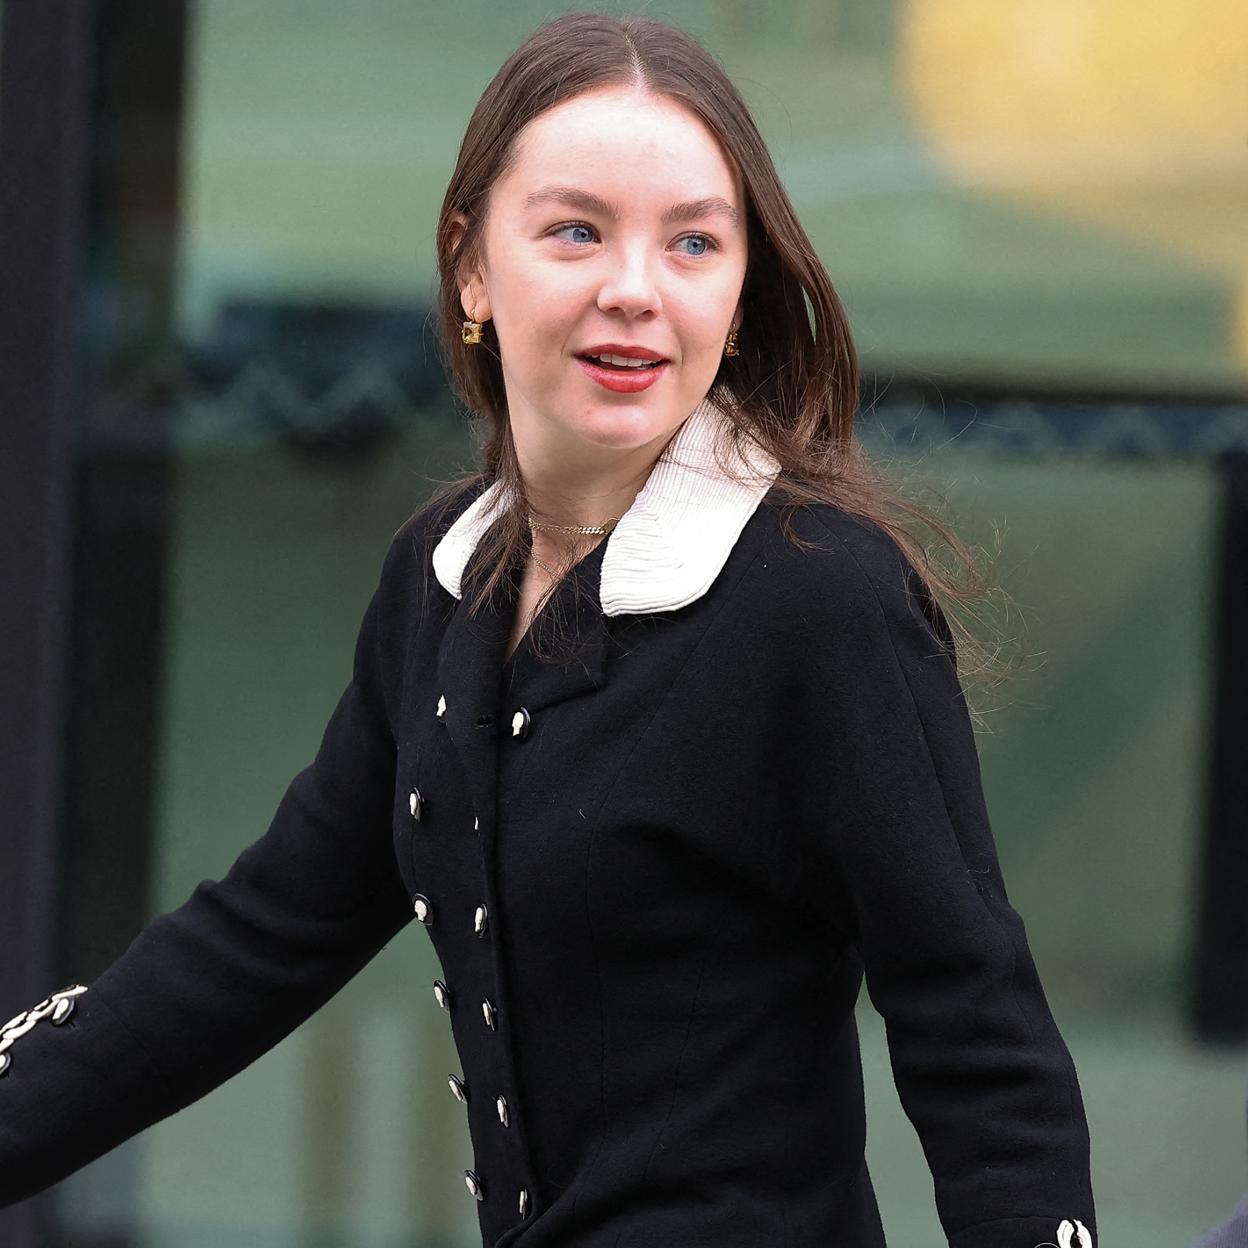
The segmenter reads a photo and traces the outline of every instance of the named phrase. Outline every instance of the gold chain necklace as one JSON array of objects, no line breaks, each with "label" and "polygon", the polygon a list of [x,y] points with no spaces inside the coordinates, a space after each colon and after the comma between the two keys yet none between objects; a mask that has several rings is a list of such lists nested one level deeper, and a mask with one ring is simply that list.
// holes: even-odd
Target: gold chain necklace
[{"label": "gold chain necklace", "polygon": [[619,517],[613,516],[601,525],[592,526],[574,525],[562,525],[545,522],[537,522],[530,513],[529,522],[530,530],[544,529],[570,533],[589,534],[605,534],[610,532],[618,522]]},{"label": "gold chain necklace", "polygon": [[535,563],[553,579],[558,579],[560,575],[558,571],[547,564],[534,552],[530,552]]},{"label": "gold chain necklace", "polygon": [[[577,534],[591,534],[602,535],[607,534],[615,527],[619,520],[617,516],[609,517],[604,524],[595,526],[573,525],[563,525],[536,521],[530,512],[529,525],[531,533],[541,529]],[[530,551],[536,565],[553,578],[558,579],[560,573],[542,560],[535,551]]]}]

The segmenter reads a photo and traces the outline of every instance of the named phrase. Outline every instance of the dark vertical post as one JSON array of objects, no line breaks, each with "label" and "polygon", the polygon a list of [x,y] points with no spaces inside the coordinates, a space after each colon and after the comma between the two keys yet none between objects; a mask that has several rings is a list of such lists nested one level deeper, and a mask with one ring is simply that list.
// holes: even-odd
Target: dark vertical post
[{"label": "dark vertical post", "polygon": [[62,976],[94,976],[121,953],[146,920],[158,757],[166,559],[173,474],[170,415],[174,405],[177,351],[173,306],[179,215],[185,5],[177,0],[142,6],[123,0],[96,0],[88,226],[83,286],[82,405],[76,472],[75,602],[71,628],[74,697],[67,716],[68,788],[91,799],[70,803],[64,817],[63,907],[54,956]]},{"label": "dark vertical post", "polygon": [[[126,948],[149,917],[161,722],[167,551],[173,480],[172,412],[177,402],[178,344],[174,317],[186,26],[185,0],[136,5],[128,0],[94,0],[90,158],[79,358],[82,392],[75,470],[74,605],[71,620],[71,697],[66,715],[65,805],[61,828],[64,851],[53,957],[58,977],[88,983]],[[129,1150],[96,1163],[113,1196],[133,1208],[138,1153]],[[47,1243],[83,1248],[83,1228],[61,1217]],[[138,1231],[122,1227],[90,1248],[126,1248]]]},{"label": "dark vertical post", "polygon": [[1225,486],[1218,557],[1220,582],[1214,627],[1211,762],[1192,974],[1194,989],[1193,1017],[1197,1034],[1206,1041],[1241,1044],[1248,1036],[1248,455],[1240,452],[1222,459]]},{"label": "dark vertical post", "polygon": [[[0,11],[0,587],[0,916],[0,1023],[55,990],[52,930],[58,865],[64,700],[70,582],[72,452],[77,392],[74,328],[80,265],[88,119],[91,5],[76,0],[8,1]],[[8,1248],[37,1248],[46,1202],[32,1201],[0,1213],[0,1242]]]},{"label": "dark vertical post", "polygon": [[[89,983],[138,932],[147,916],[156,769],[164,571],[172,472],[169,427],[177,353],[173,317],[186,21],[186,0],[150,6],[107,0],[8,0],[0,10],[0,525],[0,919],[0,1022],[70,980]],[[42,1248],[57,1241],[52,1193],[0,1214],[0,1242],[7,1248]]]}]

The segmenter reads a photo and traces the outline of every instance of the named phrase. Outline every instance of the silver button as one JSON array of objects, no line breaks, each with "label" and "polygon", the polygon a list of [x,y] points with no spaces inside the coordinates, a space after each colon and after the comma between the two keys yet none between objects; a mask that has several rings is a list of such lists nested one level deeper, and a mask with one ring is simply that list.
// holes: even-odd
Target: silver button
[{"label": "silver button", "polygon": [[479,818],[474,816],[474,831],[479,829]]},{"label": "silver button", "polygon": [[496,1098],[496,1108],[500,1123],[507,1128],[510,1124],[509,1108],[505,1096],[500,1093]]},{"label": "silver button", "polygon": [[413,907],[416,918],[424,924],[431,925],[433,920],[433,914],[431,902],[427,897],[421,894],[414,894],[413,899]]},{"label": "silver button", "polygon": [[513,737],[522,739],[528,735],[531,719],[528,709],[521,706],[513,715],[511,725]]},{"label": "silver button", "polygon": [[439,718],[443,717],[447,708],[446,700],[444,695],[440,695],[437,704],[436,716]]},{"label": "silver button", "polygon": [[487,907],[483,904],[479,904],[476,908],[474,916],[474,932],[479,937],[483,937],[487,929],[488,917]]},{"label": "silver button", "polygon": [[409,809],[412,819],[420,822],[422,813],[423,800],[418,789],[413,788],[409,796]]},{"label": "silver button", "polygon": [[72,997],[65,997],[56,1001],[50,1020],[54,1025],[62,1025],[73,1012],[76,1006],[76,999]]},{"label": "silver button", "polygon": [[463,1171],[466,1185],[470,1193],[479,1201],[484,1199],[484,1189],[482,1181],[471,1169]]},{"label": "silver button", "polygon": [[449,989],[445,983],[440,979],[436,979],[433,984],[433,991],[436,1001],[441,1008],[449,1012],[451,1007],[451,994]]},{"label": "silver button", "polygon": [[1073,1225],[1071,1219],[1064,1219],[1059,1223],[1055,1236],[1059,1244],[1075,1248],[1077,1234],[1077,1248],[1092,1248],[1092,1235],[1078,1219],[1073,1220]]},{"label": "silver button", "polygon": [[518,1203],[519,1213],[522,1218],[528,1215],[529,1203],[529,1194],[527,1188],[521,1188],[519,1192],[519,1198]]},{"label": "silver button", "polygon": [[492,1030],[496,1030],[496,1016],[497,1012],[495,1008],[489,1000],[486,999],[482,1001],[482,1011],[485,1024]]},{"label": "silver button", "polygon": [[448,1084],[453,1095],[463,1104],[467,1104],[468,1098],[467,1087],[463,1080],[454,1074],[448,1075]]}]

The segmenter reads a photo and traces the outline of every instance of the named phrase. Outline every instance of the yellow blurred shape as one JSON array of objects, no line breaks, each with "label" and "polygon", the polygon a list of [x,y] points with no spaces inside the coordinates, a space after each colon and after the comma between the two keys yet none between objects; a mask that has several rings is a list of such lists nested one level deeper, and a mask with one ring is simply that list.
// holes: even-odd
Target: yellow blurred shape
[{"label": "yellow blurred shape", "polygon": [[900,38],[900,70],[914,125],[936,158],[959,182],[1086,223],[1125,240],[1147,244],[1220,276],[1229,286],[1227,348],[1234,363],[1248,369],[1248,16],[1248,0],[910,0],[904,5]]}]

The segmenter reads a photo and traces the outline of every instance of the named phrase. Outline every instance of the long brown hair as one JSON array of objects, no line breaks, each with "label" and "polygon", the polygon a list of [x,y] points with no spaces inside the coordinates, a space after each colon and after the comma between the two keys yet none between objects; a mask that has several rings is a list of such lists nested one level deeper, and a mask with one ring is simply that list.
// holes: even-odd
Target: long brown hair
[{"label": "long brown hair", "polygon": [[[743,180],[747,211],[748,264],[741,295],[745,318],[737,355],[723,359],[710,393],[731,416],[734,432],[754,438],[779,461],[785,537],[804,547],[790,528],[791,508],[820,501],[876,524],[891,536],[911,563],[951,631],[948,640],[961,677],[985,684],[1001,680],[1000,645],[986,646],[960,617],[963,609],[1000,591],[965,542],[933,511],[887,485],[854,433],[860,383],[857,354],[844,308],[827,272],[798,219],[748,107],[714,56],[686,31],[654,18],[576,11],[543,23],[510,55],[484,91],[468,123],[441,209],[437,232],[440,338],[455,390],[466,405],[485,462],[483,471],[445,483],[426,506],[447,505],[467,484],[500,481],[513,505],[501,510],[471,563],[486,570],[470,609],[478,609],[502,578],[529,558],[528,502],[512,440],[498,342],[492,322],[485,322],[480,345],[464,345],[459,278],[480,263],[489,190],[514,162],[517,135],[540,113],[585,91],[610,86],[634,86],[685,105],[709,127]],[[941,559],[912,530],[921,525],[937,535]]]}]

